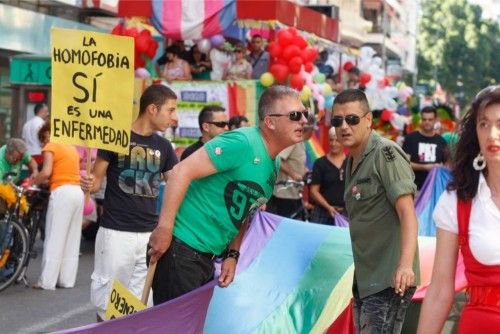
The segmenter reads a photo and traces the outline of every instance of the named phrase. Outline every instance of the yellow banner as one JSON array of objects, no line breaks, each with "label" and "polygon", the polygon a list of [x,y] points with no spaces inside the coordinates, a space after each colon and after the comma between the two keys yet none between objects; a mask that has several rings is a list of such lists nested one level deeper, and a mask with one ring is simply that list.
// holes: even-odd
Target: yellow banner
[{"label": "yellow banner", "polygon": [[132,118],[134,83],[134,42],[133,38],[108,34],[76,30],[54,28],[51,30],[52,48],[51,62],[52,66],[51,142],[72,144],[104,149],[120,153],[128,154]]},{"label": "yellow banner", "polygon": [[120,281],[115,279],[113,282],[112,290],[109,298],[106,310],[105,318],[108,320],[121,317],[127,315],[135,313],[140,311],[146,309],[146,306],[133,294],[129,291],[122,285]]}]

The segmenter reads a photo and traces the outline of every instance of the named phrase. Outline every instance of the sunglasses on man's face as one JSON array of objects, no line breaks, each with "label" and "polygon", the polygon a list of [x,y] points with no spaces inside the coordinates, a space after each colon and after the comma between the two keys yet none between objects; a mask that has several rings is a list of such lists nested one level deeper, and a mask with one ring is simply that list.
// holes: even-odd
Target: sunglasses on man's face
[{"label": "sunglasses on man's face", "polygon": [[361,118],[366,116],[366,114],[361,117],[357,115],[351,114],[344,117],[340,116],[333,116],[331,120],[331,125],[334,127],[341,127],[344,121],[349,125],[356,125],[360,123]]},{"label": "sunglasses on man's face", "polygon": [[309,114],[307,110],[303,111],[292,111],[286,114],[270,114],[267,116],[277,117],[288,116],[291,121],[300,121],[302,117],[302,114],[307,120]]},{"label": "sunglasses on man's face", "polygon": [[216,127],[223,128],[228,127],[228,122],[220,121],[216,122],[218,121],[208,121],[210,122],[206,122],[206,123],[215,125]]}]

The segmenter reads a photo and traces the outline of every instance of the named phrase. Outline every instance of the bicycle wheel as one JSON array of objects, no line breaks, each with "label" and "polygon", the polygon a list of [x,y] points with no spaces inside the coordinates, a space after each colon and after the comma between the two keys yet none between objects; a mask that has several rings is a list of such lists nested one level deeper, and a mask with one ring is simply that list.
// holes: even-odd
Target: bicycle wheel
[{"label": "bicycle wheel", "polygon": [[4,290],[12,284],[23,271],[24,263],[26,262],[28,254],[28,237],[25,229],[19,222],[15,221],[5,222],[1,223],[3,232],[1,237],[2,238],[2,244],[6,245],[2,251],[0,265],[0,291]]}]

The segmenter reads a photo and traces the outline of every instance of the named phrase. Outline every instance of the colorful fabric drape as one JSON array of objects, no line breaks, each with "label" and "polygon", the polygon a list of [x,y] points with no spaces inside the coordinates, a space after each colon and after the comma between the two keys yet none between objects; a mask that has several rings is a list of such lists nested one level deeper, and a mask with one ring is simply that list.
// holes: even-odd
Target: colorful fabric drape
[{"label": "colorful fabric drape", "polygon": [[256,80],[238,80],[238,81],[227,82],[228,92],[228,100],[229,104],[228,108],[230,116],[246,116],[252,124],[257,124],[258,122],[257,108],[259,100],[264,88],[260,82]]},{"label": "colorful fabric drape", "polygon": [[212,36],[220,33],[231,25],[236,19],[236,0],[152,0],[152,14],[151,21],[157,30],[163,35],[171,38],[175,40],[182,40],[199,39]]},{"label": "colorful fabric drape", "polygon": [[[351,308],[351,288],[354,268],[348,228],[301,222],[258,211],[243,242],[235,280],[227,289],[216,287],[216,280],[179,298],[132,315],[114,320],[59,332],[88,334],[93,333],[252,333],[354,333]],[[435,247],[435,237],[419,237],[419,245],[423,286],[418,289],[414,299],[422,299],[430,279]],[[461,276],[457,273],[456,287],[457,291],[464,287],[463,271]],[[464,265],[459,263],[459,270]]]},{"label": "colorful fabric drape", "polygon": [[443,191],[445,191],[447,185],[451,178],[451,175],[448,169],[441,167],[439,168],[435,168],[430,171],[425,181],[415,202],[415,207],[417,216],[419,223],[419,235],[424,236],[435,236],[436,232],[435,223],[432,217],[433,210]]},{"label": "colorful fabric drape", "polygon": [[304,142],[306,150],[306,165],[308,169],[312,171],[313,165],[315,160],[325,155],[325,153],[317,136],[316,133],[313,133],[312,137],[308,140]]},{"label": "colorful fabric drape", "polygon": [[259,211],[253,221],[243,243],[235,281],[226,289],[219,288],[214,281],[194,291],[169,302],[123,318],[64,331],[59,333],[249,333],[268,333],[272,332],[291,333],[307,332],[322,333],[329,328],[332,324],[338,328],[351,328],[350,312],[347,308],[350,302],[353,268],[349,234],[347,229],[343,228],[296,221]]}]

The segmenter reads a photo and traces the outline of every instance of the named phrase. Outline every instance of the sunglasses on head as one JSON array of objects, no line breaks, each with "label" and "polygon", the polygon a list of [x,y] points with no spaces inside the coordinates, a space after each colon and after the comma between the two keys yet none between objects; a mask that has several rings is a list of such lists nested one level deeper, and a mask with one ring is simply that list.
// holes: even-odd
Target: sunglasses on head
[{"label": "sunglasses on head", "polygon": [[267,116],[277,117],[288,116],[291,121],[300,121],[302,117],[302,115],[307,119],[309,114],[307,110],[303,111],[292,111],[287,114],[270,114]]},{"label": "sunglasses on head", "polygon": [[219,122],[213,121],[209,121],[205,123],[216,125],[215,126],[217,127],[222,128],[228,127],[228,122],[220,121]]},{"label": "sunglasses on head", "polygon": [[334,127],[341,127],[345,118],[345,122],[349,125],[356,125],[360,123],[361,118],[366,116],[366,114],[361,117],[357,115],[351,114],[344,117],[340,116],[333,116],[331,120],[331,125]]}]

